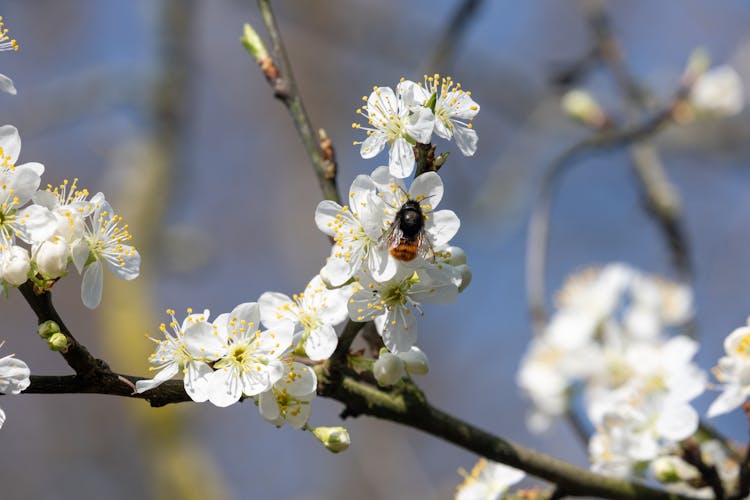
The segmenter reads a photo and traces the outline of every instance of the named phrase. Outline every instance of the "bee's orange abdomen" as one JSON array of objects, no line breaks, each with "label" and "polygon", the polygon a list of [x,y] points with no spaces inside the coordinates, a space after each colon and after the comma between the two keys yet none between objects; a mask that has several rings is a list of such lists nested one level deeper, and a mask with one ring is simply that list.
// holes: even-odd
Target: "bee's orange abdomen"
[{"label": "bee's orange abdomen", "polygon": [[416,258],[418,251],[418,246],[416,241],[402,240],[399,244],[389,249],[391,255],[395,258],[402,261],[410,261]]}]

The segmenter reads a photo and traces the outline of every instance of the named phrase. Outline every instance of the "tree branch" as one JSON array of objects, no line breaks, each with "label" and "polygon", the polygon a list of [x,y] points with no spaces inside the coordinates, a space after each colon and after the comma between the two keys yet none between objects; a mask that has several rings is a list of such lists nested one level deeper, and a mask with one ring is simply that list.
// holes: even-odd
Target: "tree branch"
[{"label": "tree branch", "polygon": [[278,70],[274,73],[265,72],[268,80],[274,91],[274,95],[285,104],[291,116],[317,176],[324,198],[341,203],[336,182],[337,167],[335,163],[332,144],[325,134],[316,134],[298,91],[296,83],[284,44],[282,40],[276,19],[271,8],[269,0],[258,0],[258,5],[270,36],[276,60],[278,64]]}]

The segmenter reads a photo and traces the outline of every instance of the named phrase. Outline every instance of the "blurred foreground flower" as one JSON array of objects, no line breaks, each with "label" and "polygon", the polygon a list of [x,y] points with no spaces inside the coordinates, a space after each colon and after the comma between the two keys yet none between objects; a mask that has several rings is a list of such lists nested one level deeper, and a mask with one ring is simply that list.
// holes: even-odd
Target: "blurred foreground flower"
[{"label": "blurred foreground flower", "polygon": [[458,486],[455,497],[456,500],[497,500],[503,498],[510,487],[522,480],[525,476],[525,472],[499,463],[488,461],[482,457],[475,465],[470,474],[460,471],[465,478],[463,483]]}]

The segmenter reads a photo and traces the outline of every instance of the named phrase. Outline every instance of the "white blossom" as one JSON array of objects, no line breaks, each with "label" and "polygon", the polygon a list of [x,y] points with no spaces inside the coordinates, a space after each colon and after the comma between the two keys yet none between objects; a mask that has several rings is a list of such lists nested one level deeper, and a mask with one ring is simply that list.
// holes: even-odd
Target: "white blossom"
[{"label": "white blossom", "polygon": [[419,86],[414,89],[417,101],[421,101],[423,106],[427,106],[433,96],[435,96],[434,111],[435,118],[434,125],[434,131],[439,137],[448,140],[454,137],[461,152],[466,156],[471,156],[476,152],[478,137],[471,123],[479,111],[480,107],[471,97],[471,93],[463,90],[460,83],[455,83],[451,77],[442,77],[437,74],[432,76],[424,75],[424,87]]},{"label": "white blossom", "polygon": [[740,113],[744,106],[744,90],[742,81],[735,69],[727,65],[722,65],[711,69],[697,78],[690,92],[689,99],[691,103],[698,111],[719,116],[731,116]]},{"label": "white blossom", "polygon": [[72,250],[72,259],[79,273],[83,273],[81,293],[82,300],[85,306],[91,309],[97,308],[101,300],[103,284],[103,271],[104,265],[119,279],[130,280],[134,279],[139,275],[141,258],[137,250],[132,246],[125,243],[133,237],[129,233],[127,224],[123,224],[122,218],[116,214],[102,193],[98,193],[90,200],[93,210],[85,227],[83,236],[80,241]]},{"label": "white blossom", "polygon": [[285,364],[281,358],[292,345],[293,335],[293,326],[289,323],[280,323],[272,329],[261,330],[259,305],[254,302],[239,304],[231,313],[221,315],[214,321],[217,337],[221,343],[221,347],[214,357],[214,373],[209,374],[209,400],[217,406],[224,407],[235,403],[243,396],[256,396],[268,390],[281,379],[285,372]]},{"label": "white blossom", "polygon": [[368,125],[353,124],[354,128],[366,130],[367,138],[361,143],[360,154],[365,159],[373,158],[388,145],[389,149],[389,168],[392,175],[399,178],[409,177],[414,169],[415,158],[413,147],[416,143],[429,144],[435,122],[432,111],[421,106],[417,99],[419,87],[416,83],[405,79],[397,85],[395,94],[390,87],[375,87],[364,105],[356,111],[367,119]]},{"label": "white blossom", "polygon": [[291,298],[278,292],[265,292],[258,300],[261,313],[261,321],[267,328],[273,328],[282,322],[292,323],[294,330],[294,347],[301,347],[311,360],[317,361],[329,358],[337,346],[338,337],[334,327],[342,322],[348,317],[347,302],[352,293],[352,286],[346,286],[329,290],[317,274],[306,287],[303,293],[296,294]]},{"label": "white blossom", "polygon": [[258,405],[261,417],[280,428],[286,421],[293,427],[299,429],[304,427],[310,415],[310,403],[316,394],[317,384],[317,378],[313,369],[303,364],[295,362],[289,362],[283,375],[271,388],[258,396]]},{"label": "white blossom", "polygon": [[141,380],[136,382],[136,389],[139,394],[158,386],[182,372],[186,392],[195,402],[205,402],[208,398],[208,375],[214,372],[208,363],[218,359],[223,346],[218,339],[215,326],[208,322],[209,310],[205,311],[201,314],[195,314],[188,310],[188,315],[181,324],[176,319],[174,310],[168,309],[167,313],[171,318],[169,325],[170,333],[166,324],[162,323],[160,329],[164,336],[164,340],[150,339],[158,344],[156,352],[150,356],[151,370],[159,370],[151,380]]},{"label": "white blossom", "polygon": [[357,290],[353,295],[348,304],[349,315],[352,320],[360,322],[373,320],[378,332],[381,336],[387,349],[395,354],[406,352],[416,343],[417,333],[416,315],[421,313],[420,304],[424,302],[442,304],[452,303],[457,299],[458,291],[450,272],[437,266],[427,266],[414,271],[403,266],[392,279],[381,283],[374,281],[370,276],[363,274],[359,277]]},{"label": "white blossom", "polygon": [[320,202],[315,213],[315,222],[320,230],[334,239],[334,244],[323,271],[328,281],[334,286],[340,286],[345,283],[364,267],[380,280],[386,280],[395,275],[397,264],[389,255],[387,249],[379,243],[390,221],[383,200],[378,197],[376,185],[369,176],[359,175],[352,184],[349,193],[349,205],[342,206],[332,201],[326,200]]}]

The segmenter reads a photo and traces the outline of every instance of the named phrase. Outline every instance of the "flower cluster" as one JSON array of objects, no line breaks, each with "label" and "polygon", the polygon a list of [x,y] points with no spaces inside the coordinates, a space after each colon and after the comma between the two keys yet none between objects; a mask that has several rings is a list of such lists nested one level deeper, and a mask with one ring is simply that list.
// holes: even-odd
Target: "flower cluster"
[{"label": "flower cluster", "polygon": [[[353,183],[349,195],[350,204],[343,206],[331,201],[323,201],[318,206],[315,217],[318,228],[334,240],[331,255],[320,273],[333,288],[353,281],[354,291],[348,303],[349,319],[359,322],[373,321],[388,350],[395,354],[407,352],[415,345],[417,338],[416,316],[422,313],[419,304],[424,303],[452,303],[471,278],[463,251],[448,245],[461,223],[453,211],[436,209],[443,196],[443,182],[437,173],[427,172],[416,178],[408,189],[401,180],[390,175],[388,167],[378,167],[371,176],[359,175]],[[422,226],[412,235],[406,234],[408,222],[402,220],[406,206],[414,207],[416,217],[423,217]]]},{"label": "flower cluster", "polygon": [[449,140],[454,137],[461,152],[468,157],[476,152],[478,137],[472,126],[472,121],[479,111],[479,105],[471,98],[471,93],[463,90],[460,84],[454,83],[452,79],[435,74],[431,76],[425,75],[424,82],[417,83],[402,79],[394,91],[389,87],[374,87],[369,97],[362,97],[366,104],[356,111],[367,119],[367,125],[353,124],[353,128],[366,130],[367,138],[361,143],[360,153],[362,158],[369,159],[380,153],[387,145],[389,149],[389,170],[391,175],[400,179],[410,176],[414,170],[415,158],[413,148],[417,143],[429,145],[433,133],[444,139]]},{"label": "flower cluster", "polygon": [[550,419],[565,412],[571,392],[580,391],[585,399],[587,414],[597,430],[589,444],[594,470],[610,475],[625,476],[632,474],[635,465],[668,453],[673,443],[691,436],[698,427],[698,415],[688,403],[705,390],[706,375],[691,360],[698,349],[697,343],[684,335],[668,336],[667,329],[686,323],[691,315],[691,294],[686,287],[641,273],[623,264],[614,264],[601,269],[590,269],[571,278],[560,293],[558,309],[541,337],[534,339],[522,362],[517,382],[534,404],[534,413],[530,420],[533,428],[542,429],[549,425]]},{"label": "flower cluster", "polygon": [[[152,379],[137,381],[137,392],[147,392],[182,372],[186,392],[194,401],[229,406],[245,397],[254,399],[264,419],[279,427],[286,422],[297,428],[306,428],[317,386],[316,372],[301,361],[322,362],[334,355],[345,322],[364,323],[372,320],[385,345],[376,361],[369,360],[366,364],[381,385],[393,385],[406,375],[428,373],[428,359],[417,346],[417,316],[422,314],[421,303],[452,303],[472,279],[463,250],[448,244],[461,226],[457,215],[449,210],[436,210],[445,190],[440,176],[434,172],[423,173],[408,186],[385,165],[369,175],[359,175],[350,186],[347,206],[326,200],[317,205],[314,220],[319,229],[333,239],[331,253],[320,273],[312,278],[302,293],[290,296],[277,292],[264,292],[256,302],[248,302],[210,321],[208,311],[189,315],[180,323],[169,309],[170,323],[161,325],[164,339],[152,339],[159,345],[150,360],[157,373]],[[464,146],[475,133],[459,120],[474,117],[478,108],[460,86],[452,91],[450,79],[438,90],[434,79],[428,79],[427,90],[403,81],[396,97],[390,89],[377,89],[371,97],[370,120],[377,120],[378,131],[373,133],[367,145],[394,141],[396,150],[411,152],[413,138],[428,142],[433,131],[444,137],[461,136]],[[396,134],[386,140],[384,133]],[[463,113],[462,106],[473,108]]]},{"label": "flower cluster", "polygon": [[158,372],[153,379],[137,381],[136,390],[141,393],[154,388],[182,372],[186,392],[196,402],[209,401],[219,407],[230,406],[244,397],[254,398],[263,417],[278,427],[287,422],[298,429],[304,427],[310,414],[310,402],[316,393],[317,377],[311,367],[293,360],[296,353],[314,359],[325,359],[333,353],[338,339],[334,327],[346,318],[346,298],[343,290],[327,290],[317,275],[302,294],[296,295],[293,300],[281,294],[269,292],[264,294],[259,301],[240,304],[229,313],[224,313],[209,322],[209,311],[194,314],[191,309],[183,322],[177,321],[174,310],[167,310],[171,321],[159,327],[165,339],[152,339],[159,345],[149,361]]},{"label": "flower cluster", "polygon": [[[16,164],[21,148],[21,140],[16,128],[10,125],[0,126],[0,278],[4,287],[18,286],[32,278],[42,289],[67,273],[68,264],[72,261],[79,273],[83,274],[81,295],[84,305],[93,309],[99,305],[101,299],[104,265],[118,278],[130,280],[139,276],[140,257],[136,249],[127,243],[131,238],[127,227],[113,210],[101,192],[88,199],[88,190],[78,190],[77,181],[65,181],[58,187],[47,186],[45,190],[39,190],[44,167],[41,163]],[[20,246],[21,242],[28,244],[30,248]]]}]

